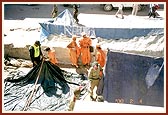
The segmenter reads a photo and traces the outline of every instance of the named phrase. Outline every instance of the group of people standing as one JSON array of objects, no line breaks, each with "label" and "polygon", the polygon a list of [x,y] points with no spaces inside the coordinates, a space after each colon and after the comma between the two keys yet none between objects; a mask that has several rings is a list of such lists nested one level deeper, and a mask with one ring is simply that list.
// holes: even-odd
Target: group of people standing
[{"label": "group of people standing", "polygon": [[77,68],[79,67],[78,64],[78,58],[81,56],[82,65],[90,67],[88,71],[88,78],[90,81],[90,99],[94,101],[97,97],[97,96],[95,97],[93,92],[95,87],[99,88],[98,87],[98,86],[103,77],[103,67],[105,66],[106,60],[106,53],[102,50],[100,45],[98,44],[96,45],[96,49],[95,58],[94,62],[91,64],[92,57],[91,56],[90,47],[92,44],[92,40],[84,32],[80,35],[82,35],[82,39],[79,40],[79,46],[77,45],[76,40],[76,36],[72,36],[72,40],[67,46],[67,47],[69,50],[70,59],[73,65]]},{"label": "group of people standing", "polygon": [[[88,78],[90,82],[90,96],[91,100],[95,100],[93,93],[95,87],[98,87],[99,83],[103,76],[103,67],[105,66],[106,60],[106,55],[104,51],[102,50],[100,45],[98,43],[96,46],[96,50],[95,59],[93,63],[90,62],[92,62],[92,58],[90,49],[92,45],[92,41],[90,37],[84,32],[82,32],[81,35],[82,38],[78,41],[80,42],[78,44],[76,40],[77,40],[77,36],[75,35],[72,36],[72,39],[70,43],[68,43],[67,48],[69,49],[69,53],[71,64],[77,68],[79,68],[79,66],[78,61],[80,57],[83,66],[86,67],[85,66],[89,67],[88,74]],[[48,47],[43,50],[47,52],[47,56],[44,56],[41,50],[41,46],[40,41],[35,41],[35,43],[29,48],[30,56],[32,62],[34,67],[39,64],[42,60],[46,60],[51,62],[52,64],[57,65],[58,65],[58,61],[56,57],[56,53],[54,49],[52,49],[49,47]],[[73,16],[77,24],[80,21],[77,19],[78,11],[77,6],[74,6],[74,14]],[[57,15],[58,11],[58,9],[56,5],[54,5],[52,13],[52,16],[54,19]],[[76,100],[76,96],[73,100],[73,103],[75,98]],[[74,93],[75,95],[77,94],[75,93]],[[79,44],[79,47],[78,45]],[[78,91],[79,93],[79,90]],[[79,97],[79,94],[78,95]]]},{"label": "group of people standing", "polygon": [[[90,66],[91,64],[92,58],[91,60],[91,55],[90,48],[92,44],[92,42],[91,38],[86,35],[86,33],[82,32],[82,39],[79,40],[79,46],[77,45],[76,38],[78,37],[74,36],[76,35],[72,36],[72,40],[67,46],[67,47],[69,50],[70,59],[72,63],[72,65],[73,65],[78,68],[79,67],[78,64],[78,60],[81,55],[81,57],[82,65],[86,66]],[[103,68],[105,64],[105,59],[106,57],[104,51],[102,50],[100,45],[96,45],[96,58],[95,62],[96,60]]]},{"label": "group of people standing", "polygon": [[[103,67],[105,66],[106,60],[106,55],[104,51],[102,50],[100,45],[98,43],[96,46],[96,50],[95,59],[93,63],[91,63],[92,57],[91,58],[90,46],[92,45],[92,41],[90,37],[86,35],[87,34],[83,32],[81,35],[82,35],[82,37],[79,41],[79,47],[76,41],[77,37],[78,36],[73,35],[70,43],[68,43],[67,47],[69,50],[69,54],[72,65],[76,67],[77,68],[79,68],[78,60],[80,56],[81,57],[81,61],[83,66],[89,66],[88,74],[88,78],[90,81],[90,97],[93,101],[94,100],[93,95],[93,91],[95,87],[98,87],[99,82],[101,79],[103,75]],[[56,57],[56,53],[54,49],[52,49],[49,47],[45,48],[44,51],[46,51],[48,55],[46,56],[43,55],[41,49],[41,45],[39,41],[35,41],[35,43],[29,48],[30,54],[31,59],[33,64],[33,67],[37,65],[44,59],[51,62],[53,64],[57,65],[58,63],[58,61]]]},{"label": "group of people standing", "polygon": [[[74,35],[72,36],[72,40],[67,46],[67,47],[69,50],[69,54],[72,65],[76,67],[77,68],[79,67],[78,62],[79,57],[81,56],[82,65],[86,66],[90,66],[92,61],[91,56],[90,48],[92,44],[92,42],[91,38],[87,36],[85,32],[82,32],[82,39],[79,40],[79,47],[76,41],[77,37],[78,36]],[[33,64],[33,67],[38,64],[40,63],[42,58],[47,58],[42,54],[40,41],[35,41],[35,43],[31,46],[29,47],[30,57]],[[105,59],[106,57],[104,51],[102,50],[100,45],[96,45],[96,59],[93,61],[97,61],[101,66],[102,67],[104,67],[105,63]],[[56,56],[55,50],[50,48],[51,47],[48,47],[44,49],[48,54],[48,58],[50,62],[57,65],[58,63]]]}]

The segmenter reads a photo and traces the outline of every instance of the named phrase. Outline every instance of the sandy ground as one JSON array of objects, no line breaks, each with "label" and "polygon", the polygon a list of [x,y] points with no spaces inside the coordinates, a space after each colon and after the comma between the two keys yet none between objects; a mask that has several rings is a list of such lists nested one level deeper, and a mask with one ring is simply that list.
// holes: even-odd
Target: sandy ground
[{"label": "sandy ground", "polygon": [[[53,6],[53,4],[39,4],[31,5],[23,4],[19,4],[15,3],[17,4],[5,4],[4,7],[4,19],[2,24],[3,28],[3,33],[5,37],[3,40],[3,43],[8,44],[8,43],[12,43],[16,44],[15,47],[25,46],[25,44],[30,44],[34,43],[35,40],[39,40],[40,34],[40,27],[39,22],[43,22],[47,21],[51,19],[51,14],[50,16]],[[132,11],[132,9],[128,8],[124,10],[124,14],[126,18],[127,19],[121,20],[117,20],[114,16],[115,12],[116,13],[117,9],[115,9],[109,12],[104,11],[102,5],[94,3],[92,4],[86,3],[84,4],[80,4],[79,13],[79,17],[80,23],[81,23],[90,27],[90,26],[109,27],[123,27],[130,28],[134,27],[138,28],[143,27],[147,28],[154,27],[162,27],[164,24],[164,20],[146,20],[149,9],[149,7],[146,7],[142,10],[138,12],[137,17],[134,17],[130,15]],[[71,15],[73,10],[72,6],[67,7],[63,7],[63,3],[58,5],[58,14],[62,12],[63,10],[68,9],[71,13]],[[165,12],[164,11],[163,13],[164,9],[159,9],[159,13],[161,17],[164,17]],[[97,24],[97,23],[102,21],[102,20],[105,22],[101,23]],[[139,24],[136,23],[138,22]],[[21,41],[23,42],[18,42]]]},{"label": "sandy ground", "polygon": [[[6,12],[4,12],[3,29],[4,38],[2,39],[2,43],[7,44],[13,43],[15,48],[16,47],[25,47],[26,45],[30,45],[34,43],[35,40],[39,40],[40,39],[41,29],[39,22],[43,22],[47,21],[51,19],[50,15],[49,15],[52,9],[53,4],[44,4],[29,6],[30,5],[14,4],[12,5],[5,5],[4,10]],[[147,40],[143,37],[139,38],[135,38],[131,40],[105,40],[101,39],[99,40],[102,47],[105,51],[108,48],[119,51],[132,51],[134,50],[138,52],[141,51],[148,51],[146,50],[162,52],[165,47],[164,39],[166,38],[162,37],[161,37],[159,41],[153,45],[152,41],[156,41],[154,40],[158,37],[156,36],[150,35]],[[113,23],[114,24],[114,22],[119,22],[114,25],[115,26],[119,26],[120,27],[119,23],[120,23],[120,25],[122,20],[117,20],[114,16],[113,14],[115,14],[116,10],[114,10],[110,12],[106,12],[102,10],[102,6],[99,5],[101,4],[81,4],[79,10],[79,17],[80,21],[86,25],[92,26],[91,25],[88,20],[90,16],[94,21],[95,25],[102,20],[106,20],[102,23],[108,25],[109,27],[108,23],[103,23],[111,21],[109,17],[116,19]],[[123,20],[128,22],[128,23],[123,22],[123,24],[128,24],[124,26],[130,26],[130,24],[136,26],[140,27],[141,26],[145,24],[143,23],[148,23],[148,27],[154,23],[155,23],[154,27],[159,24],[159,27],[163,27],[165,21],[164,16],[165,13],[163,8],[158,11],[162,18],[164,19],[162,20],[145,20],[147,16],[146,15],[149,9],[145,9],[139,12],[137,17],[131,16],[131,9],[126,9],[124,14],[126,18]],[[49,39],[54,39],[50,41],[50,42],[46,40],[46,42],[42,43],[42,45],[51,46],[57,46],[65,48],[68,43],[69,43],[70,39],[62,36],[58,37],[59,36],[53,36],[51,35]],[[71,13],[72,11],[72,7],[63,7],[63,5],[58,5],[59,11],[60,12],[66,9],[69,9]],[[63,67],[63,69],[76,73],[78,71],[74,68],[69,68]],[[137,20],[138,20],[139,24],[130,23],[132,19]],[[94,44],[98,43],[97,42],[96,40]],[[163,55],[161,52],[161,56],[164,56]],[[152,43],[152,45],[148,44]]]},{"label": "sandy ground", "polygon": [[[2,24],[4,37],[1,41],[5,44],[13,43],[15,47],[24,47],[28,44],[29,45],[33,44],[35,40],[39,40],[40,36],[40,27],[39,22],[43,22],[51,19],[51,15],[50,15],[53,5],[51,4],[43,4],[30,6],[28,5],[24,5],[18,4],[20,5],[14,4],[16,5],[6,5],[4,8],[4,19]],[[138,39],[136,38],[131,41],[120,41],[122,42],[116,41],[101,41],[103,47],[104,49],[108,48],[105,46],[109,46],[112,45],[114,49],[119,48],[116,50],[125,51],[128,47],[130,50],[135,49],[136,49],[144,51],[145,50],[150,48],[146,47],[148,42],[152,42],[150,41],[153,40],[153,37],[148,37],[151,39],[145,40],[145,38],[141,38],[138,42],[134,42]],[[86,15],[81,15],[81,21],[83,21],[83,16],[87,15],[92,16],[94,16],[90,14],[109,15],[113,17],[117,10],[114,10],[110,12],[105,12],[100,4],[83,4],[80,6],[79,13]],[[161,51],[164,49],[165,43],[163,42],[165,38],[161,37],[159,44],[156,45],[158,46],[150,46],[151,50],[157,50]],[[138,14],[139,20],[144,20],[141,18],[147,16],[147,14],[149,9],[147,8],[142,11],[138,12]],[[72,13],[72,7],[63,7],[63,5],[58,5],[59,11],[59,13],[63,11],[65,9],[69,9]],[[126,16],[126,19],[130,19],[131,10],[129,9],[128,9],[124,11],[124,15]],[[61,69],[65,70],[70,72],[77,73],[77,70],[74,68],[70,68],[62,67]],[[62,45],[63,48],[69,41],[66,38],[65,41],[59,42],[59,45]],[[28,72],[28,68],[21,68],[22,71]],[[161,9],[160,14],[164,17],[163,9]],[[89,95],[87,95],[85,100],[90,100],[90,99]],[[127,45],[132,43],[135,43],[130,46]],[[146,42],[146,46],[141,44]],[[162,21],[161,26],[163,24],[163,20],[159,20]],[[107,19],[108,22],[111,19]],[[134,46],[139,46],[140,47],[136,47]],[[97,17],[93,17],[91,18],[95,18]],[[134,17],[136,20],[137,18]],[[157,25],[159,22],[158,20]],[[6,72],[5,75],[7,74]]]},{"label": "sandy ground", "polygon": [[[51,19],[50,17],[50,13],[52,9],[52,5],[39,5],[35,6],[19,5],[12,5],[14,6],[9,6],[6,10],[3,22],[3,33],[5,37],[1,40],[5,44],[13,43],[15,47],[25,47],[25,45],[29,45],[33,44],[35,40],[39,40],[40,34],[40,27],[39,22],[43,22]],[[115,104],[110,104],[99,102],[94,102],[90,101],[90,97],[89,93],[86,93],[85,97],[81,100],[85,100],[85,102],[77,101],[76,105],[74,109],[74,112],[106,112],[121,112],[121,108],[125,112],[129,112],[133,110],[133,111],[137,112],[137,110],[141,112],[150,110],[149,112],[153,111],[154,112],[164,112],[163,108],[150,107],[142,106],[127,105]],[[150,47],[146,47],[150,41],[151,42],[153,40],[153,36],[150,37],[150,39],[146,40],[142,37],[137,43],[137,38],[131,40],[133,41],[105,41],[101,41],[102,46],[105,50],[108,47],[112,46],[111,48],[115,50],[123,51],[135,49],[143,51],[150,48],[152,50],[157,51],[155,50],[161,51],[164,49],[165,45],[162,41],[166,38],[162,37],[160,40],[160,45],[159,43],[154,45]],[[91,5],[81,5],[79,12],[83,15],[79,18],[84,19],[83,16],[94,16],[90,14],[100,15],[104,14],[104,13],[111,16],[112,18],[116,11],[116,10],[109,12],[104,12],[100,6],[101,5],[93,5],[89,4]],[[75,68],[63,66],[60,68],[62,69],[69,72],[76,73],[78,72],[76,68]],[[63,47],[69,42],[68,39],[63,40],[59,39],[60,40],[58,44],[56,45],[60,45],[62,47]],[[143,20],[142,18],[146,16],[147,10],[143,12],[142,11],[138,13],[139,17],[138,20]],[[126,10],[125,13],[126,17],[130,22],[130,15],[128,15],[132,12],[130,10]],[[29,72],[30,68],[19,68],[18,70],[26,72]],[[4,76],[7,76],[12,69],[11,70],[2,72]],[[63,11],[64,9],[65,8],[60,5],[59,8],[60,8],[59,12]],[[72,8],[70,7],[65,7],[68,8],[72,13]],[[85,106],[86,108],[81,107],[81,105]],[[52,45],[52,43],[48,43],[48,45]],[[146,46],[141,44],[144,43],[146,44]],[[90,109],[94,106],[95,109]],[[102,105],[104,109],[103,111],[102,110]],[[136,17],[132,17],[136,19],[138,18]],[[111,19],[107,19],[108,22]],[[86,25],[91,25],[87,23]],[[95,18],[97,17],[93,17],[91,18]],[[158,21],[157,24],[159,24]],[[130,45],[127,44],[132,44]]]},{"label": "sandy ground", "polygon": [[165,12],[163,11],[158,11],[159,14],[161,18],[159,19],[155,18],[157,19],[150,18],[147,16],[138,16],[126,15],[125,14],[124,19],[119,19],[114,16],[116,15],[112,15],[96,14],[88,14],[80,13],[78,17],[79,17],[79,23],[81,23],[87,27],[98,28],[164,28],[165,24],[164,26],[165,21],[164,23]]},{"label": "sandy ground", "polygon": [[[50,14],[52,10],[53,4],[38,4],[34,5],[20,4],[6,4],[4,7],[4,19],[2,24],[4,37],[1,41],[5,44],[8,44],[13,43],[15,48],[16,47],[25,47],[26,45],[30,45],[34,43],[35,40],[39,40],[40,39],[41,29],[39,22],[43,22],[47,21],[51,19],[51,15]],[[111,49],[119,51],[126,51],[130,50],[130,51],[134,50],[139,51],[146,51],[149,49],[152,51],[163,51],[165,45],[164,41],[164,37],[161,37],[157,44],[149,46],[148,42],[149,43],[156,38],[158,37],[156,36],[150,36],[148,37],[150,38],[146,39],[144,37],[140,38],[135,38],[129,41],[122,40],[120,41],[105,40],[101,39],[100,42],[102,46],[103,49],[111,48]],[[108,12],[105,12],[100,4],[81,4],[79,10],[79,17],[81,20],[81,22],[87,24],[85,25],[90,25],[89,21],[84,21],[85,18],[91,17],[94,21],[95,19],[95,23],[99,22],[102,20],[107,20],[104,22],[109,22],[110,18],[108,17],[113,17],[117,10],[116,9],[112,11]],[[126,24],[130,26],[131,18],[135,20],[139,20],[139,22],[144,22],[137,25],[141,27],[145,23],[147,23],[151,25],[156,22],[155,26],[159,24],[159,27],[163,27],[165,21],[164,18],[164,13],[165,15],[164,9],[159,9],[159,13],[163,19],[164,20],[148,20],[145,22],[143,21],[146,17],[149,10],[149,8],[148,7],[138,12],[138,16],[134,17],[130,15],[132,10],[130,9],[125,9],[123,14],[127,17],[124,20],[128,22],[128,23],[123,22],[123,24]],[[51,40],[51,42],[42,43],[42,45],[47,45],[45,44],[52,46],[53,42],[55,42],[54,46],[55,45],[62,47],[64,47],[70,42],[69,38],[62,39],[63,37],[58,38],[55,40],[57,41]],[[63,4],[59,4],[61,5],[58,5],[59,13],[68,8],[71,13],[73,10],[71,6],[67,7],[64,7]],[[134,24],[134,23],[132,25],[136,26]],[[117,21],[116,18],[115,21]],[[117,23],[116,26],[118,26]]]}]

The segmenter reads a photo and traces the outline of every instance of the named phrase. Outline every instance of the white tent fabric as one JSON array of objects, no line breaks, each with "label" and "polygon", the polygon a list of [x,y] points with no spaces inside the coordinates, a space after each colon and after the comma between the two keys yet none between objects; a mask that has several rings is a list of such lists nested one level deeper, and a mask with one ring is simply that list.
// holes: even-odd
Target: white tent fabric
[{"label": "white tent fabric", "polygon": [[72,26],[76,24],[73,17],[72,16],[69,10],[67,9],[66,9],[58,15],[55,19],[53,23],[54,24],[61,25]]},{"label": "white tent fabric", "polygon": [[94,28],[88,27],[85,26],[80,24],[76,24],[74,19],[69,10],[67,9],[66,9],[58,15],[54,20],[50,20],[47,22],[39,23],[42,28],[41,29],[41,33],[40,40],[41,42],[45,39],[50,35],[52,34],[55,35],[65,35],[69,37],[73,37],[71,36],[74,35],[81,36],[81,33],[84,32],[89,36],[96,37]]}]

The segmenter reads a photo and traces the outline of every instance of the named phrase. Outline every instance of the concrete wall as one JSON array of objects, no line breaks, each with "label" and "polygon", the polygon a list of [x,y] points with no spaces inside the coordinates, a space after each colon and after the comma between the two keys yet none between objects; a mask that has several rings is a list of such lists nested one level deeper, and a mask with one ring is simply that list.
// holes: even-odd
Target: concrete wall
[{"label": "concrete wall", "polygon": [[[23,47],[18,47],[20,48],[15,47],[14,48],[12,44],[8,44],[10,45],[4,45],[4,55],[7,55],[11,57],[24,59],[29,60],[30,60],[29,51],[29,46]],[[56,56],[59,62],[64,63],[70,63],[69,56],[69,54],[68,49],[59,47],[54,47],[54,48],[56,52]],[[43,51],[46,47],[47,46],[42,46],[41,49],[42,47],[42,51],[44,55],[47,55],[47,53]]]},{"label": "concrete wall", "polygon": [[[7,55],[14,58],[18,58],[23,59],[30,60],[29,51],[29,46],[22,47],[18,47],[17,49],[17,47],[13,47],[13,45],[11,44],[7,44],[5,45],[4,46],[4,55]],[[56,52],[56,56],[58,60],[59,63],[64,64],[68,64],[72,63],[70,61],[69,54],[69,50],[67,48],[57,47],[52,47],[54,48]],[[40,47],[42,48],[42,51],[44,55],[46,55],[48,54],[44,51],[43,50],[47,47],[45,46]],[[92,63],[94,60],[94,53],[95,52],[91,53],[92,59]],[[80,57],[79,59],[79,65],[81,62]]]},{"label": "concrete wall", "polygon": [[5,45],[4,46],[4,55],[8,55],[8,56],[16,58],[27,59],[27,60],[30,59],[29,54],[28,47],[19,48],[21,47],[18,48],[13,46],[13,44],[7,44]]}]

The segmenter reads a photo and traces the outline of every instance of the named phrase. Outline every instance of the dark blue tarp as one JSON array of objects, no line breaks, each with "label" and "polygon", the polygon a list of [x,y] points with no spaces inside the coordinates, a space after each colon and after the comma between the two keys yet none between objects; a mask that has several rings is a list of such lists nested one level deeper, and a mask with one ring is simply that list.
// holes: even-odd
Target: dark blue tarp
[{"label": "dark blue tarp", "polygon": [[[12,74],[12,77],[7,77],[4,81],[4,100],[3,102],[5,111],[67,111],[69,107],[69,104],[70,98],[75,87],[74,86],[78,87],[79,85],[78,83],[82,81],[80,75],[66,72],[67,71],[62,70],[57,66],[48,61],[44,61],[42,64],[42,62],[38,65],[32,68],[27,74],[23,74],[21,71],[15,75]],[[28,104],[26,103],[31,102]]]},{"label": "dark blue tarp", "polygon": [[88,34],[86,35],[93,36],[95,34],[95,30],[92,28],[90,28],[82,26],[74,26],[62,25],[58,25],[54,23],[50,22],[46,22],[42,23],[39,23],[42,28],[41,29],[41,37],[40,35],[41,41],[42,41],[50,35],[52,34],[55,35],[62,35],[60,34],[65,35],[69,37],[73,37],[71,36],[74,35],[74,34],[78,36],[82,36],[81,35],[82,32],[86,32]]},{"label": "dark blue tarp", "polygon": [[107,60],[105,69],[104,74],[105,74],[104,81],[104,86],[103,95],[105,100],[109,102],[116,103],[123,103],[141,105],[157,106],[162,107],[164,106],[164,64],[163,66],[164,59],[162,58],[157,58],[144,56],[129,54],[116,52],[108,51],[107,56]]},{"label": "dark blue tarp", "polygon": [[152,32],[153,34],[153,31],[164,31],[164,29],[162,28],[124,28],[120,27],[122,28],[95,28],[95,33],[97,37],[99,37],[107,39],[119,39],[121,38],[128,39],[136,37],[146,36],[150,33]]}]

